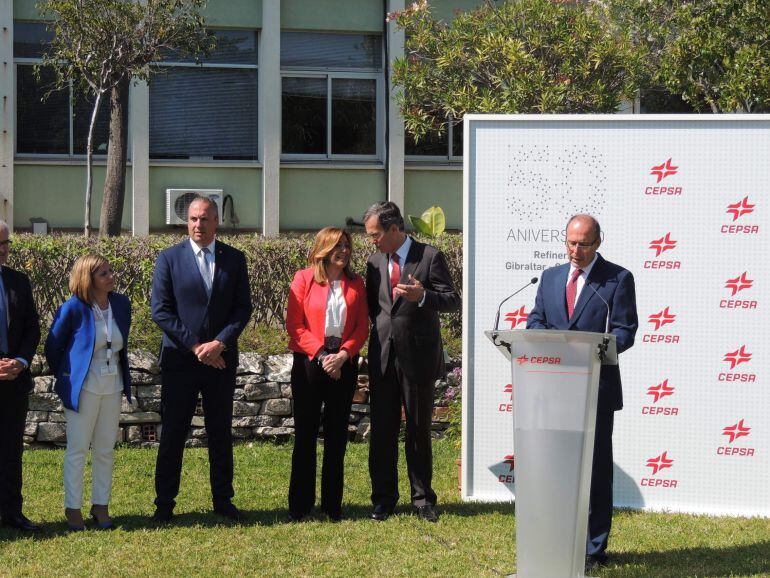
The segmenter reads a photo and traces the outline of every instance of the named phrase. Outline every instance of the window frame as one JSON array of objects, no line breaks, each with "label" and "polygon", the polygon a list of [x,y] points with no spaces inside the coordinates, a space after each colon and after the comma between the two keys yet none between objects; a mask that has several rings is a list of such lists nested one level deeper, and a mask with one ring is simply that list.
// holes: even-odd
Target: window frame
[{"label": "window frame", "polygon": [[448,123],[446,134],[447,134],[447,155],[425,155],[405,154],[405,161],[411,164],[419,164],[423,165],[434,164],[462,164],[463,160],[463,155],[453,155],[453,143],[455,123]]}]

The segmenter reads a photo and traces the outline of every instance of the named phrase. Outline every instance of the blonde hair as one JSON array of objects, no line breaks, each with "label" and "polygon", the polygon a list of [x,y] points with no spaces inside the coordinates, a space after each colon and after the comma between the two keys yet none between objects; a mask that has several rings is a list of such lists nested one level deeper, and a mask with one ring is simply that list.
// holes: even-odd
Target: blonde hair
[{"label": "blonde hair", "polygon": [[[317,233],[313,247],[308,257],[308,265],[314,269],[314,280],[320,284],[325,284],[328,279],[326,271],[326,264],[329,256],[344,236],[350,247],[351,258],[352,256],[353,245],[351,235],[346,231],[342,229],[334,227],[325,227]],[[356,277],[350,268],[350,260],[342,272],[350,279]]]},{"label": "blonde hair", "polygon": [[71,293],[83,301],[90,303],[92,299],[93,276],[100,267],[109,263],[107,259],[99,254],[90,253],[85,255],[80,256],[75,262],[70,273],[69,286]]}]

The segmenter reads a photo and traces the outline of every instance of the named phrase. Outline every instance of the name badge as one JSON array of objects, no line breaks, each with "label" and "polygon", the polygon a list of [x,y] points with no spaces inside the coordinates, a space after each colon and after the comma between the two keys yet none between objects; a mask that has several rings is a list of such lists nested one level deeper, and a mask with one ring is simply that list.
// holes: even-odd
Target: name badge
[{"label": "name badge", "polygon": [[109,365],[104,365],[100,367],[100,372],[101,376],[117,376],[117,367],[112,364],[107,364]]}]

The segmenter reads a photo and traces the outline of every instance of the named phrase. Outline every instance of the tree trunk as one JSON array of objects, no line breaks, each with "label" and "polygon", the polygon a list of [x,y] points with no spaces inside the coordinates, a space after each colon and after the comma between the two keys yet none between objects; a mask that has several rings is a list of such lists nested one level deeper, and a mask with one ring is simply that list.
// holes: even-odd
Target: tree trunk
[{"label": "tree trunk", "polygon": [[128,110],[129,90],[129,79],[125,79],[112,89],[110,95],[110,121],[107,162],[103,201],[101,210],[99,236],[116,236],[120,234],[125,193],[125,180],[127,153]]},{"label": "tree trunk", "polygon": [[103,92],[99,91],[96,96],[89,126],[89,130],[87,140],[87,178],[85,200],[84,229],[84,235],[86,238],[90,236],[91,207],[93,183],[93,136],[96,120],[100,106]]}]

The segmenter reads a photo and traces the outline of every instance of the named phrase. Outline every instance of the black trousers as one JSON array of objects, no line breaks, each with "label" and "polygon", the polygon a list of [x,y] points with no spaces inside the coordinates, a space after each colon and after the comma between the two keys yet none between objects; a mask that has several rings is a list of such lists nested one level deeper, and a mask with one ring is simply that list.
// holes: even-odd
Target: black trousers
[{"label": "black trousers", "polygon": [[28,406],[28,393],[24,391],[7,381],[2,381],[0,387],[0,517],[6,519],[14,517],[22,513],[22,470],[23,436]]},{"label": "black trousers", "polygon": [[612,520],[613,506],[613,462],[612,437],[614,422],[614,411],[602,411],[597,413],[589,505],[589,526],[588,530],[586,554],[601,559],[605,557]]},{"label": "black trousers", "polygon": [[357,375],[357,356],[342,365],[341,378],[335,381],[327,375],[319,364],[308,359],[307,355],[295,353],[291,377],[295,431],[295,442],[293,452],[288,502],[291,515],[298,519],[310,513],[315,503],[317,439],[321,422],[321,405],[323,404],[323,429],[324,445],[321,482],[321,509],[333,518],[341,515],[344,480],[344,459],[348,437],[347,429]]},{"label": "black trousers", "polygon": [[376,509],[392,511],[399,500],[397,467],[398,461],[398,440],[401,422],[401,409],[403,404],[406,422],[405,453],[411,490],[411,501],[414,506],[435,505],[438,498],[432,488],[432,449],[431,430],[434,399],[434,383],[412,383],[405,375],[392,354],[387,368],[381,380],[370,383],[371,433],[369,460],[369,468],[372,485],[372,503]]},{"label": "black trousers", "polygon": [[233,395],[235,386],[235,367],[219,370],[197,363],[188,370],[178,371],[162,371],[161,409],[162,428],[155,473],[156,507],[163,509],[173,509],[180,484],[184,446],[189,432],[199,393],[202,398],[210,466],[210,482],[214,505],[229,502],[234,495],[233,484],[233,457],[232,434]]}]

